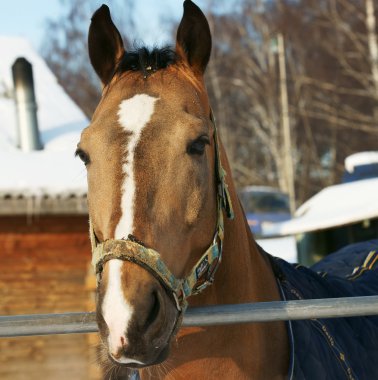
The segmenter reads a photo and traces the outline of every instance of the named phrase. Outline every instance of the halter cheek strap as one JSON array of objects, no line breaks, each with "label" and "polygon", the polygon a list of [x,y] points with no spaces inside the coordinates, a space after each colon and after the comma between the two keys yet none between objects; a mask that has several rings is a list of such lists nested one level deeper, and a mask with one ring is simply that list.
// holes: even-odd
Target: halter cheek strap
[{"label": "halter cheek strap", "polygon": [[228,218],[232,219],[234,215],[232,207],[231,198],[225,180],[226,173],[221,164],[219,148],[218,135],[212,112],[211,114],[211,119],[214,125],[215,167],[218,190],[217,195],[217,222],[216,231],[212,243],[195,265],[187,277],[182,279],[178,279],[174,276],[161,258],[160,254],[151,248],[144,247],[142,244],[134,240],[112,239],[107,240],[101,243],[97,241],[91,222],[90,223],[90,237],[92,248],[92,264],[99,281],[103,266],[108,261],[112,259],[118,259],[133,262],[143,267],[156,277],[171,295],[175,302],[177,308],[182,315],[187,306],[186,299],[191,295],[198,294],[213,282],[215,273],[221,261],[224,233],[223,208]]}]

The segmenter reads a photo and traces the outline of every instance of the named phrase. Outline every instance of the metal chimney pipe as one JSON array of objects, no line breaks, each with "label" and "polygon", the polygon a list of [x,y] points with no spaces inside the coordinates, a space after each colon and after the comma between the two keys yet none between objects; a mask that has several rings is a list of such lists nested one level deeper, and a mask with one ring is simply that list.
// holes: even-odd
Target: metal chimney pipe
[{"label": "metal chimney pipe", "polygon": [[19,147],[25,152],[42,149],[42,145],[40,139],[37,116],[37,106],[35,98],[32,66],[25,58],[21,57],[16,60],[12,67],[13,80],[14,84],[18,127],[19,143]]}]

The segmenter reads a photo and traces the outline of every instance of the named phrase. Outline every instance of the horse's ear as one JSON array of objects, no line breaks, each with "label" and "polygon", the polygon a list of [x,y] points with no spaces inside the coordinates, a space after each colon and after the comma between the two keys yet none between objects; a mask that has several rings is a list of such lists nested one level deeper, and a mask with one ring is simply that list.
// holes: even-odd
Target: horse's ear
[{"label": "horse's ear", "polygon": [[211,35],[209,25],[204,14],[202,12],[199,7],[194,4],[191,0],[184,0],[184,13],[177,31],[176,50],[179,56],[187,60],[194,72],[203,75],[209,60],[211,51]]},{"label": "horse's ear", "polygon": [[111,18],[109,9],[106,5],[102,5],[93,15],[89,30],[88,40],[89,56],[93,67],[100,78],[104,86],[109,83],[114,73],[115,69],[125,52],[121,35],[116,27],[113,23]]}]

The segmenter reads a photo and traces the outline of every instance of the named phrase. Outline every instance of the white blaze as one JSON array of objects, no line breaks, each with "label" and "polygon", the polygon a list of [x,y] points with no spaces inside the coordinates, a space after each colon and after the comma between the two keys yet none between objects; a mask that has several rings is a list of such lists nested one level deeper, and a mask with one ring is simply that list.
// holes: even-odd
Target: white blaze
[{"label": "white blaze", "polygon": [[[123,167],[124,178],[121,189],[121,208],[122,214],[115,231],[114,239],[120,239],[126,237],[133,232],[134,205],[135,182],[134,184],[134,152],[144,128],[149,122],[154,111],[154,106],[157,98],[144,94],[138,94],[129,99],[123,100],[120,104],[118,114],[120,126],[131,135],[126,148]],[[109,330],[108,344],[110,353],[116,355],[121,347],[128,344],[127,337],[127,329],[132,317],[133,308],[125,298],[122,288],[121,275],[121,270],[123,262],[120,260],[114,259],[108,261],[109,273],[109,278],[102,306],[102,313]],[[114,358],[121,363],[137,362],[121,356],[121,358]]]},{"label": "white blaze", "polygon": [[106,292],[102,306],[102,313],[105,321],[109,329],[108,344],[110,353],[115,355],[122,346],[128,344],[126,337],[127,328],[132,316],[133,308],[125,299],[123,294],[121,280],[121,269],[123,261],[116,259],[108,260],[108,282]]},{"label": "white blaze", "polygon": [[132,132],[128,142],[126,158],[124,157],[123,171],[124,175],[124,181],[122,185],[121,192],[122,196],[121,203],[122,216],[115,230],[115,239],[122,239],[133,233],[134,201],[135,186],[134,179],[134,152],[144,128],[149,122],[154,111],[154,106],[157,98],[144,94],[138,94],[129,99],[123,100],[120,105],[118,114],[120,125],[128,132]]}]

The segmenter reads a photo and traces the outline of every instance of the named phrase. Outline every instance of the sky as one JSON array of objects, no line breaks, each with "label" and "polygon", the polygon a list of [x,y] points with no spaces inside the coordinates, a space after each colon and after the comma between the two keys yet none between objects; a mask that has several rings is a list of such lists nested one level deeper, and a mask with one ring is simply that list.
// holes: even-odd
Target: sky
[{"label": "sky", "polygon": [[38,49],[40,47],[44,31],[45,19],[54,17],[62,11],[60,0],[0,0],[0,35],[7,36],[14,36],[25,37],[29,39],[34,47]]},{"label": "sky", "polygon": [[[56,19],[63,13],[63,8],[61,0],[0,0],[0,35],[7,36],[19,36],[28,38],[35,49],[40,50],[43,39],[47,19]],[[147,44],[152,44],[166,42],[168,38],[167,27],[164,29],[164,19],[172,19],[178,22],[182,13],[182,1],[176,0],[139,0],[135,2],[136,4],[136,23],[137,29],[136,38],[140,39]],[[103,3],[108,2],[105,0],[90,0],[94,10]],[[206,0],[200,0],[196,3],[201,6],[206,5]],[[157,36],[162,36],[162,38],[157,38]],[[160,19],[163,23],[159,24]]]}]

